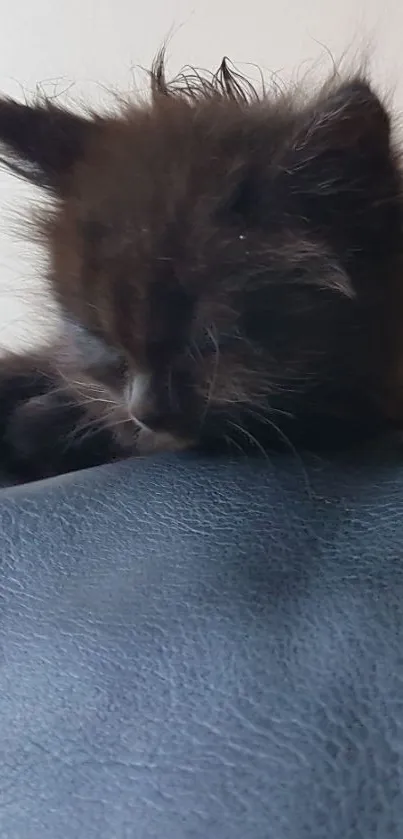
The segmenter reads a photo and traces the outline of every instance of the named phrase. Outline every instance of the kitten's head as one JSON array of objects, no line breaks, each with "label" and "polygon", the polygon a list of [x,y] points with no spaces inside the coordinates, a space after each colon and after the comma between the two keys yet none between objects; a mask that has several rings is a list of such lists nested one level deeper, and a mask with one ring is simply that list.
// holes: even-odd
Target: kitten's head
[{"label": "kitten's head", "polygon": [[118,115],[80,117],[49,103],[26,105],[0,100],[0,139],[6,148],[8,166],[51,192],[55,203],[42,228],[51,255],[51,285],[79,351],[82,378],[103,385],[146,441],[152,428],[161,440],[192,441],[205,437],[259,434],[274,424],[283,428],[283,418],[365,413],[372,398],[376,402],[387,354],[384,297],[393,283],[400,246],[400,177],[391,146],[388,114],[366,82],[359,78],[327,86],[311,102],[295,96],[258,96],[237,82],[224,62],[221,73],[209,80],[182,79],[182,86],[167,86],[161,65],[154,73],[151,102],[124,107]]}]

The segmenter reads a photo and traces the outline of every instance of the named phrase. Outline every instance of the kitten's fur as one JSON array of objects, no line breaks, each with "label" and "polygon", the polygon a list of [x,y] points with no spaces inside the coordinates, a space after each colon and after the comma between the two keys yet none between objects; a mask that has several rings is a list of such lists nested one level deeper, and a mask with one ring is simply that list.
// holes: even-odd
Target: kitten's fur
[{"label": "kitten's fur", "polygon": [[327,84],[310,102],[294,95],[269,94],[259,97],[230,71],[226,62],[211,80],[182,76],[181,84],[167,85],[162,61],[153,69],[151,102],[125,105],[118,115],[81,117],[44,101],[27,106],[7,99],[0,100],[0,136],[7,166],[50,192],[54,206],[38,224],[50,256],[49,284],[66,324],[59,342],[37,357],[5,358],[0,375],[0,456],[26,480],[156,448],[233,441],[236,446],[263,446],[285,438],[306,443],[335,442],[346,431],[364,432],[399,424],[403,417],[402,382],[403,343],[402,182],[398,158],[391,144],[389,115],[367,82],[361,76]]}]

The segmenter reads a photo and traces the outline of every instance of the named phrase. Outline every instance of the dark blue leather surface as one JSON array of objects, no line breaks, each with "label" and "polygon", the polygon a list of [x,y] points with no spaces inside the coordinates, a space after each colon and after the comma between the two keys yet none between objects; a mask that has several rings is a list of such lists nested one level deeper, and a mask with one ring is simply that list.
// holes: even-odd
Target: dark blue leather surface
[{"label": "dark blue leather surface", "polygon": [[5,839],[383,839],[401,839],[403,827],[403,472],[401,455],[384,453],[336,464],[315,457],[303,464],[291,458],[259,463],[198,461],[187,457],[132,462],[0,492],[1,556],[0,587],[1,643],[0,694],[0,836]]}]

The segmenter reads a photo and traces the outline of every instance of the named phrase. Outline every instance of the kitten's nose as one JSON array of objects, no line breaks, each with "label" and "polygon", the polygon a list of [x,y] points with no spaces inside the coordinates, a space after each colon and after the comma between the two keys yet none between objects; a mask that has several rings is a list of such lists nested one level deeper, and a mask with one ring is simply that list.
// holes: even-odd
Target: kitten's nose
[{"label": "kitten's nose", "polygon": [[165,393],[159,392],[152,384],[151,376],[141,373],[137,373],[132,379],[131,383],[127,386],[126,398],[128,407],[133,419],[138,421],[144,429],[148,429],[153,432],[175,432],[179,424],[180,417],[178,410],[174,410],[170,400]]}]

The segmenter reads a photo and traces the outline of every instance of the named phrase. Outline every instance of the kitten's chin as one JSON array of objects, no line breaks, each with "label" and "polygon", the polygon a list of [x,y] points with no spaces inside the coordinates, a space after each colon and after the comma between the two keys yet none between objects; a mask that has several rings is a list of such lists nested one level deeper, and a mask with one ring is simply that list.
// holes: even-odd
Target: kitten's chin
[{"label": "kitten's chin", "polygon": [[168,432],[157,432],[147,429],[141,429],[137,435],[136,448],[138,454],[143,455],[151,454],[156,452],[165,451],[171,452],[183,450],[190,447],[190,441],[185,439],[176,437]]}]

